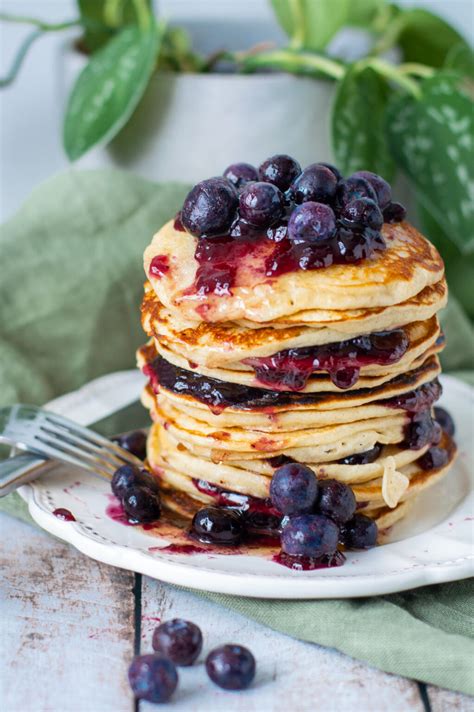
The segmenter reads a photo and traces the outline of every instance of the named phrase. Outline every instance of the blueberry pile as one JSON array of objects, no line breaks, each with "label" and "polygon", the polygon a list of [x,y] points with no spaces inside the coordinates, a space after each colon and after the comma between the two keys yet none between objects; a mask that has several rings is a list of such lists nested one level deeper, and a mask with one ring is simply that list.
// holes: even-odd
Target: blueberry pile
[{"label": "blueberry pile", "polygon": [[[136,698],[156,703],[163,703],[169,701],[177,687],[179,680],[176,666],[188,667],[195,663],[202,649],[203,637],[200,628],[192,622],[177,618],[163,623],[156,628],[153,634],[152,647],[156,653],[138,656],[133,660],[129,668],[128,675],[130,685]],[[256,668],[255,658],[249,650],[243,646],[234,644],[226,644],[210,651],[205,662],[206,671],[210,679],[221,688],[227,690],[241,690],[247,688],[254,679]]]},{"label": "blueberry pile", "polygon": [[119,499],[128,518],[131,523],[149,523],[157,520],[161,514],[161,504],[158,484],[156,480],[148,470],[127,464],[122,466],[115,471],[111,484],[113,494]]},{"label": "blueberry pile", "polygon": [[[339,261],[353,261],[369,255],[375,249],[383,249],[384,243],[380,231],[384,222],[399,222],[405,218],[405,209],[399,204],[391,201],[391,186],[380,176],[368,171],[358,171],[345,179],[335,167],[326,163],[314,163],[302,170],[298,162],[287,155],[275,155],[263,162],[258,169],[247,163],[236,163],[225,169],[223,176],[206,179],[194,186],[186,198],[180,216],[181,223],[187,231],[199,238],[209,238],[226,235],[238,238],[257,232],[278,241],[286,237],[291,243],[322,251],[326,246]],[[325,255],[324,265],[331,264],[331,260]]]}]

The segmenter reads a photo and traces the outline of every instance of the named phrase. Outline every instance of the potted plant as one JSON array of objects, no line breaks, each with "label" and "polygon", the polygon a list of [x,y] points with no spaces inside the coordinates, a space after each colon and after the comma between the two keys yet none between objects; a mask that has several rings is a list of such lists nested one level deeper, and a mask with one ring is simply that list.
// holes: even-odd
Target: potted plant
[{"label": "potted plant", "polygon": [[[29,19],[37,27],[27,40],[4,83],[12,81],[29,46],[43,33],[78,24],[83,31],[77,44],[76,61],[81,67],[65,109],[64,146],[72,161],[88,155],[103,164],[105,153],[97,154],[98,147],[106,146],[108,160],[152,178],[192,181],[221,170],[235,160],[258,160],[272,153],[286,151],[302,161],[329,159],[331,153],[344,173],[367,168],[392,181],[397,171],[410,180],[425,228],[444,254],[451,287],[474,316],[474,305],[467,292],[474,277],[472,223],[474,217],[473,180],[474,157],[472,95],[473,53],[459,34],[442,19],[423,9],[402,9],[383,0],[271,0],[277,18],[289,38],[287,48],[259,46],[237,52],[221,51],[207,58],[195,53],[183,29],[167,26],[153,15],[150,0],[78,0],[79,19],[53,26]],[[341,29],[348,26],[363,29],[370,39],[363,54],[351,62],[328,50]],[[386,57],[395,50],[397,63]]]}]

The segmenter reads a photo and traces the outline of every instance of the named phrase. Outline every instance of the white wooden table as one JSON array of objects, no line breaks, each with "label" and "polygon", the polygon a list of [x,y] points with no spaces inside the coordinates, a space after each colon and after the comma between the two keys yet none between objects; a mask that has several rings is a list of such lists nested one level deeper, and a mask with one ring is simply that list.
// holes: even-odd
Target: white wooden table
[{"label": "white wooden table", "polygon": [[[0,513],[0,709],[4,712],[148,712],[154,709],[168,709],[177,712],[446,712],[474,712],[474,703],[471,698],[384,673],[332,650],[294,640],[191,594],[154,580],[93,561],[41,531]],[[194,667],[180,670],[180,684],[171,703],[158,707],[145,703],[135,704],[127,682],[127,667],[134,654],[150,652],[152,632],[158,621],[182,616],[201,625],[205,638],[204,652]],[[209,682],[202,663],[205,650],[226,642],[237,642],[248,646],[255,654],[258,671],[254,685],[247,691],[239,693],[224,692]]]}]

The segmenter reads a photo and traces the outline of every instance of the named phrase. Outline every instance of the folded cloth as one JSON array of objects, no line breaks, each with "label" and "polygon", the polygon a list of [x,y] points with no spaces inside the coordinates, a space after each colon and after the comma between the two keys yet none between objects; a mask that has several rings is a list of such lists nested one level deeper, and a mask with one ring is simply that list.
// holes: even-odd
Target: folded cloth
[{"label": "folded cloth", "polygon": [[[125,173],[113,171],[69,172],[39,187],[14,218],[4,226],[0,238],[2,277],[0,284],[0,389],[3,405],[20,401],[40,404],[107,372],[134,367],[134,350],[143,339],[139,318],[142,276],[141,255],[152,233],[178,210],[188,187],[176,184],[157,185]],[[474,621],[472,613],[472,580],[422,588],[398,594],[360,599],[308,601],[270,601],[207,593],[198,594],[289,635],[340,650],[383,670],[474,695]],[[452,299],[441,320],[449,343],[443,355],[444,370],[457,369],[458,373],[473,383],[474,335],[469,322],[459,305]],[[147,413],[134,405],[95,426],[106,435],[147,424]],[[24,502],[15,494],[0,500],[0,509],[31,522]]]}]

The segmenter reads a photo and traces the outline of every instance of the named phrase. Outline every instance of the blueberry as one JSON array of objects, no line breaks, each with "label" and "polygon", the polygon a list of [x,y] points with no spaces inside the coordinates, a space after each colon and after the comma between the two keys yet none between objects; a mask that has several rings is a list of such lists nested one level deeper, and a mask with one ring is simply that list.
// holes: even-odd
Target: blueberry
[{"label": "blueberry", "polygon": [[375,546],[378,533],[378,528],[376,522],[363,514],[355,514],[350,520],[341,527],[341,542],[349,549],[367,549]]},{"label": "blueberry", "polygon": [[275,515],[262,512],[257,511],[253,512],[249,512],[245,517],[244,524],[245,531],[247,534],[260,536],[278,536],[281,528],[281,518]]},{"label": "blueberry", "polygon": [[455,425],[453,420],[451,416],[448,411],[441,407],[435,405],[434,412],[436,421],[440,424],[444,432],[446,432],[449,436],[453,436],[455,432]]},{"label": "blueberry", "polygon": [[203,640],[200,628],[193,623],[182,619],[177,618],[166,622],[158,626],[153,633],[152,644],[153,649],[161,653],[179,666],[189,666],[193,664],[201,652]]},{"label": "blueberry", "polygon": [[336,229],[336,222],[333,210],[326,204],[309,201],[297,207],[292,212],[288,225],[288,238],[294,242],[301,242],[316,243],[326,241],[334,236]]},{"label": "blueberry", "polygon": [[157,492],[146,486],[140,485],[135,485],[127,490],[122,500],[123,508],[130,519],[142,523],[152,522],[160,518],[161,511],[161,505],[160,498]]},{"label": "blueberry", "polygon": [[436,447],[430,447],[424,455],[419,458],[418,463],[423,470],[430,470],[444,467],[449,462],[449,454],[444,448]]},{"label": "blueberry", "polygon": [[158,482],[148,470],[132,465],[123,465],[115,471],[111,483],[111,487],[114,494],[117,498],[122,499],[130,488],[140,484],[153,490],[158,493],[159,489]]},{"label": "blueberry", "polygon": [[344,178],[343,177],[339,170],[332,164],[324,162],[319,162],[319,165],[321,165],[329,169],[335,176],[338,181],[342,180]]},{"label": "blueberry", "polygon": [[212,681],[221,688],[228,690],[241,690],[247,688],[251,683],[254,678],[256,669],[255,659],[251,652],[243,646],[232,644],[228,644],[214,649],[208,655],[206,661],[206,671]]},{"label": "blueberry", "polygon": [[348,485],[333,479],[319,481],[319,488],[318,499],[316,505],[316,510],[318,513],[329,517],[337,523],[341,524],[351,519],[356,510],[356,500],[353,491]]},{"label": "blueberry", "polygon": [[313,470],[306,466],[298,463],[290,463],[282,466],[274,472],[270,485],[270,495],[273,506],[281,513],[290,515],[311,512],[315,504],[318,492],[318,482]]},{"label": "blueberry", "polygon": [[379,456],[382,450],[382,444],[376,443],[374,447],[367,451],[359,453],[354,454],[341,459],[338,462],[345,465],[362,465],[371,463],[375,461]]},{"label": "blueberry", "polygon": [[216,507],[206,507],[198,511],[194,516],[192,523],[192,534],[199,540],[205,543],[210,543],[220,545],[235,545],[240,543],[242,535],[242,518],[240,514],[234,511],[228,509]]},{"label": "blueberry", "polygon": [[282,154],[278,154],[269,158],[261,164],[258,170],[259,178],[262,181],[274,184],[283,192],[287,190],[295,179],[301,174],[301,167],[299,163],[288,155]]},{"label": "blueberry", "polygon": [[178,681],[178,675],[175,667],[172,661],[161,655],[151,654],[136,657],[132,662],[128,671],[128,676],[130,685],[136,698],[143,699],[155,703],[163,703],[168,701],[177,687]]},{"label": "blueberry", "polygon": [[245,185],[240,195],[239,204],[239,210],[241,218],[254,227],[265,228],[270,226],[279,220],[284,215],[284,197],[280,190],[274,185],[270,183],[260,182],[253,182]]},{"label": "blueberry", "polygon": [[341,210],[340,217],[343,224],[347,227],[352,228],[352,227],[359,228],[368,227],[376,230],[380,230],[384,222],[382,213],[376,202],[369,198],[357,198],[343,205]]},{"label": "blueberry", "polygon": [[355,176],[350,176],[347,180],[340,181],[337,187],[337,198],[338,202],[342,207],[356,199],[365,198],[369,198],[375,202],[377,202],[377,196],[375,191],[371,184],[364,178]]},{"label": "blueberry", "polygon": [[383,209],[388,206],[391,200],[391,187],[388,182],[379,175],[369,171],[358,171],[353,174],[354,177],[361,177],[368,181],[375,191],[376,193],[378,205]]},{"label": "blueberry", "polygon": [[147,437],[145,432],[141,430],[136,430],[111,439],[116,443],[126,450],[140,459],[144,460],[146,456],[146,445]]},{"label": "blueberry", "polygon": [[312,164],[305,169],[295,180],[290,187],[290,191],[296,203],[300,204],[309,201],[322,202],[327,203],[332,201],[336,195],[337,179],[332,170],[323,164]]},{"label": "blueberry", "polygon": [[224,172],[224,177],[232,183],[237,188],[241,187],[244,184],[251,181],[258,181],[258,173],[255,167],[247,163],[237,163],[229,166]]},{"label": "blueberry", "polygon": [[226,178],[218,177],[205,180],[194,186],[186,198],[181,213],[182,224],[192,234],[199,237],[223,234],[228,231],[234,219],[238,203],[238,197],[236,189]]},{"label": "blueberry", "polygon": [[405,431],[404,445],[411,449],[415,450],[423,448],[426,444],[431,444],[436,435],[436,429],[435,424],[431,417],[430,410],[413,413],[410,423],[406,426]]},{"label": "blueberry", "polygon": [[339,538],[339,528],[330,518],[317,514],[304,514],[296,516],[292,516],[282,530],[281,541],[282,550],[286,553],[295,556],[308,556],[316,558],[335,553]]},{"label": "blueberry", "polygon": [[396,202],[392,202],[387,206],[383,209],[384,222],[389,223],[397,223],[403,221],[406,217],[406,210],[402,204]]}]

